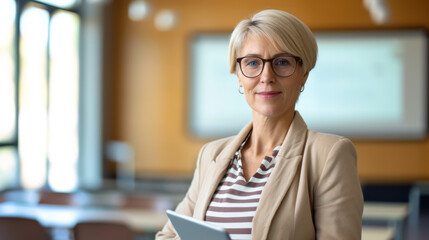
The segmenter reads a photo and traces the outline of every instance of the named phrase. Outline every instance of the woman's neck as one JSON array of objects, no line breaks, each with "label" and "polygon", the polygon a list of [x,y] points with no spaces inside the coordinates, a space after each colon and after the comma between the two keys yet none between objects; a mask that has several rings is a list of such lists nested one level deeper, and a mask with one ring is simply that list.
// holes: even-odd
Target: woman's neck
[{"label": "woman's neck", "polygon": [[251,136],[249,142],[248,146],[255,155],[265,154],[270,153],[274,148],[282,143],[288,131],[294,116],[294,112],[287,114],[277,117],[268,117],[260,115],[256,113],[253,114],[253,128]]}]

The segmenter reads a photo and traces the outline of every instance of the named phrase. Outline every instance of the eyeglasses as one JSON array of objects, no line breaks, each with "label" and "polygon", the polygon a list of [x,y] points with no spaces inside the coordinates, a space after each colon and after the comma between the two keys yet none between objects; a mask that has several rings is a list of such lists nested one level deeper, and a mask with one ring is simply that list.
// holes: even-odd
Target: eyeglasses
[{"label": "eyeglasses", "polygon": [[303,61],[299,57],[288,55],[284,56],[281,56],[270,59],[264,59],[259,57],[253,56],[249,56],[238,58],[236,60],[240,67],[241,71],[243,75],[249,78],[255,78],[259,76],[263,71],[266,62],[270,62],[271,67],[273,71],[277,76],[282,77],[288,77],[294,74],[296,69],[297,63]]}]

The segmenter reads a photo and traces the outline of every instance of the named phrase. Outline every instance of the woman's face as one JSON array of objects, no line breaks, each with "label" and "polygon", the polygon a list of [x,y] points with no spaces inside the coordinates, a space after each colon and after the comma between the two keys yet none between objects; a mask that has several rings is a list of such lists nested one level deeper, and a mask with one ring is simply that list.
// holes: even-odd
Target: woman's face
[{"label": "woman's face", "polygon": [[[301,67],[301,63],[297,63],[296,71],[291,76],[287,77],[279,77],[272,71],[271,63],[266,62],[262,72],[257,78],[249,78],[243,75],[239,68],[238,63],[236,72],[240,86],[243,86],[243,89],[246,101],[253,110],[253,114],[259,114],[269,118],[286,116],[289,114],[293,114],[295,110],[295,105],[300,93],[301,86],[305,84],[308,74],[309,73],[304,73]],[[261,37],[249,36],[244,42],[239,57],[252,56],[256,56],[265,59],[270,59],[286,53],[281,51],[279,47],[273,46],[267,38]]]}]

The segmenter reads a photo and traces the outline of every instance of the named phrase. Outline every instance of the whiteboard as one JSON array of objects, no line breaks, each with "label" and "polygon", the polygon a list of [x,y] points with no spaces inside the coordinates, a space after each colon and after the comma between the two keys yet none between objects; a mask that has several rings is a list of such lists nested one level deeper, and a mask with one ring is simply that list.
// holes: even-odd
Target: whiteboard
[{"label": "whiteboard", "polygon": [[[315,34],[319,49],[318,60],[315,67],[310,73],[305,88],[297,103],[296,109],[301,113],[309,128],[318,131],[341,135],[356,139],[422,139],[426,137],[427,129],[427,74],[428,70],[427,47],[427,34],[423,31],[412,30],[408,31],[340,32],[320,32]],[[199,138],[215,138],[236,134],[247,122],[251,121],[251,110],[245,101],[244,96],[238,93],[238,83],[235,75],[228,74],[228,54],[229,34],[224,34],[196,35],[192,40],[191,55],[191,68],[189,114],[189,128],[192,134]]]}]

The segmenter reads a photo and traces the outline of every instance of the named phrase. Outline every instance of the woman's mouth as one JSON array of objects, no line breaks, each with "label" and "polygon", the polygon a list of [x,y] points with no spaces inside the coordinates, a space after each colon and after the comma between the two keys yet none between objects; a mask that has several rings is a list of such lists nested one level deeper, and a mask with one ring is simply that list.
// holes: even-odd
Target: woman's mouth
[{"label": "woman's mouth", "polygon": [[264,92],[259,92],[256,94],[262,98],[273,98],[279,95],[280,93],[281,95],[281,91],[262,91]]}]

